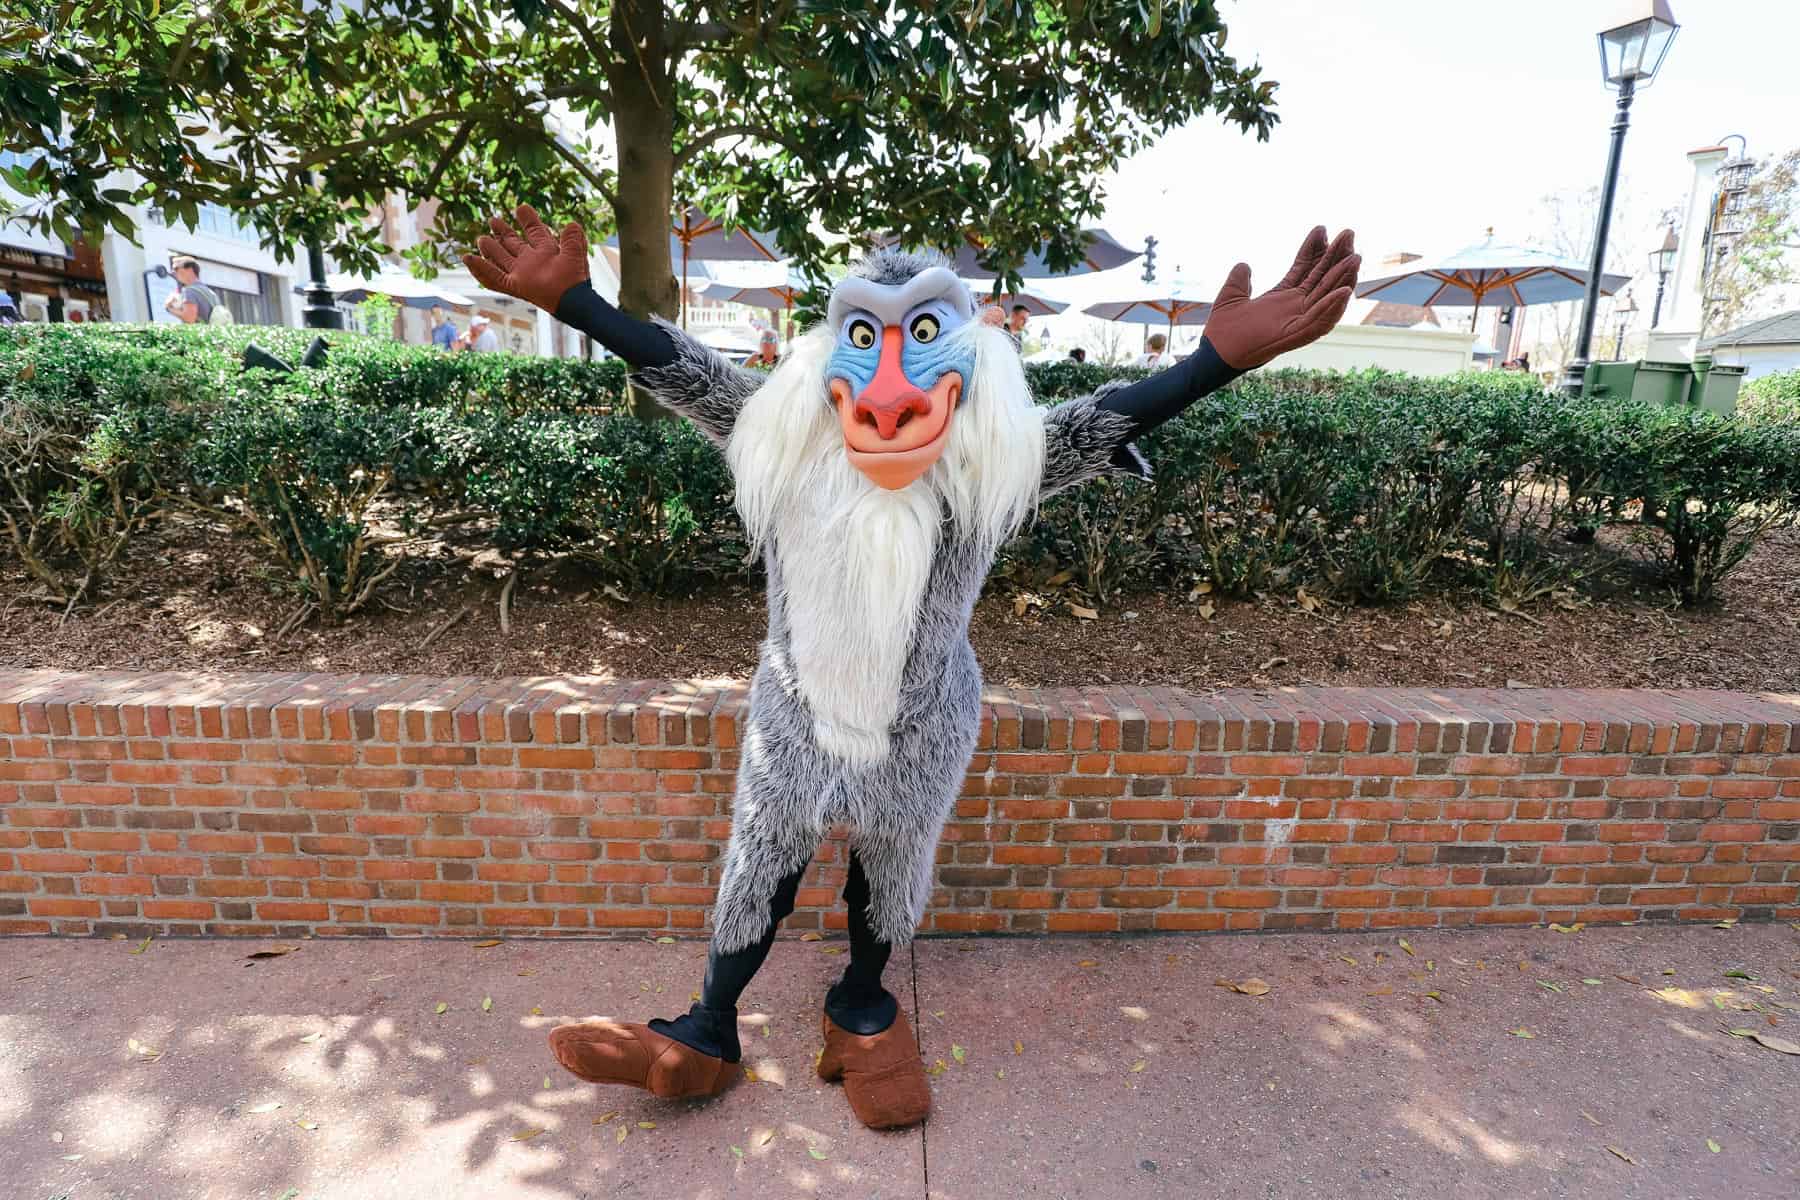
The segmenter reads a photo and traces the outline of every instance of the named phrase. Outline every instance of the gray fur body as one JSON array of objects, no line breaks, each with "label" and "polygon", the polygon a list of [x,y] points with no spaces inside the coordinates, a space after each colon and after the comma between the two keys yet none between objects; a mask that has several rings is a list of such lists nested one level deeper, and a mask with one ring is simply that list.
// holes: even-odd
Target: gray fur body
[{"label": "gray fur body", "polygon": [[[937,843],[957,797],[979,734],[982,679],[968,635],[971,614],[997,550],[964,533],[946,513],[901,678],[901,692],[885,758],[873,763],[850,763],[818,745],[813,714],[799,691],[792,666],[790,613],[778,540],[765,548],[770,626],[752,683],[747,723],[740,733],[740,755],[732,828],[713,918],[713,950],[729,955],[759,940],[767,931],[777,883],[809,862],[829,826],[845,825],[870,882],[872,923],[879,938],[895,946],[909,941],[931,896]],[[721,447],[728,441],[737,413],[763,381],[663,322],[678,351],[673,364],[639,371],[635,378],[669,408],[688,417]],[[1047,410],[1043,496],[1112,471],[1149,474],[1135,447],[1125,447],[1131,420],[1096,407],[1092,395]]]}]

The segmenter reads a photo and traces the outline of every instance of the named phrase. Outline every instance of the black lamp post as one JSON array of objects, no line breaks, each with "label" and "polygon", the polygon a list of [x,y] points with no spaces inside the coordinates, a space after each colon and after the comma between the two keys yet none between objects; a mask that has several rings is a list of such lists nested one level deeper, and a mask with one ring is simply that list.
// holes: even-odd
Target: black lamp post
[{"label": "black lamp post", "polygon": [[1567,365],[1560,385],[1569,393],[1580,393],[1590,355],[1611,216],[1615,197],[1624,137],[1629,123],[1629,109],[1638,86],[1649,86],[1678,28],[1666,0],[1633,0],[1631,7],[1638,15],[1598,34],[1605,83],[1618,91],[1617,109],[1598,215],[1583,311],[1573,360]]},{"label": "black lamp post", "polygon": [[[305,239],[310,277],[304,292],[306,304],[302,311],[303,325],[308,328],[325,329],[343,329],[345,315],[336,307],[335,296],[324,280],[326,274],[323,251],[317,233]],[[316,178],[309,169],[306,173],[306,182],[310,187]]]},{"label": "black lamp post", "polygon": [[1678,239],[1671,225],[1667,230],[1663,245],[1658,249],[1651,252],[1650,259],[1651,270],[1657,275],[1658,283],[1650,328],[1654,329],[1659,325],[1661,307],[1667,277],[1673,271],[1678,249]]},{"label": "black lamp post", "polygon": [[1614,356],[1615,361],[1624,361],[1624,340],[1627,327],[1631,319],[1639,311],[1631,294],[1627,292],[1623,306],[1617,308],[1619,323],[1618,331],[1615,343]]}]

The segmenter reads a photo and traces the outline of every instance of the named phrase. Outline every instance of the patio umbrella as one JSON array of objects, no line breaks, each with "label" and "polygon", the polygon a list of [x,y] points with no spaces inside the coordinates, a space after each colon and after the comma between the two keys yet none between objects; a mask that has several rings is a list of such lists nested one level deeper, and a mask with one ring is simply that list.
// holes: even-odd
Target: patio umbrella
[{"label": "patio umbrella", "polygon": [[1203,326],[1210,314],[1217,287],[1197,285],[1177,278],[1166,283],[1145,285],[1145,293],[1138,298],[1091,304],[1083,310],[1088,315],[1105,320],[1147,324],[1166,323],[1172,348],[1174,326]]},{"label": "patio umbrella", "polygon": [[1046,317],[1061,313],[1069,307],[1069,302],[1055,300],[1040,293],[1028,291],[1004,292],[994,297],[982,284],[991,283],[990,279],[985,281],[977,280],[964,280],[970,284],[978,306],[996,305],[1009,312],[1015,306],[1023,305],[1032,317]]},{"label": "patio umbrella", "polygon": [[[1078,265],[1066,271],[1057,271],[1049,267],[1043,245],[1028,254],[1018,270],[1022,278],[1055,278],[1101,271],[1123,265],[1141,256],[1142,251],[1132,250],[1120,243],[1103,229],[1094,228],[1082,231],[1085,241],[1084,257]],[[942,251],[952,259],[951,268],[966,280],[993,281],[998,273],[980,264],[979,257],[985,249],[985,242],[974,232],[965,232],[962,245],[953,253],[946,247]],[[882,245],[895,245],[900,239],[891,237],[882,240]]]},{"label": "patio umbrella", "polygon": [[[670,229],[670,257],[681,262],[682,309],[681,320],[684,328],[690,261],[778,261],[785,257],[770,233],[727,227],[723,222],[690,205],[685,208]],[[616,234],[604,244],[617,249],[618,239]]]},{"label": "patio umbrella", "polygon": [[[440,305],[462,308],[474,307],[475,301],[464,294],[440,287],[402,272],[388,272],[369,278],[360,278],[345,274],[329,274],[325,280],[326,286],[338,300],[357,304],[373,295],[386,295],[406,307],[425,308]],[[295,284],[295,293],[304,293],[305,284]]]},{"label": "patio umbrella", "polygon": [[[1588,265],[1542,249],[1495,242],[1491,228],[1486,239],[1435,260],[1420,259],[1398,274],[1364,281],[1356,287],[1355,296],[1420,306],[1474,307],[1471,329],[1481,306],[1488,301],[1522,307],[1584,298],[1588,279]],[[1600,293],[1610,295],[1629,281],[1625,275],[1602,274]]]}]

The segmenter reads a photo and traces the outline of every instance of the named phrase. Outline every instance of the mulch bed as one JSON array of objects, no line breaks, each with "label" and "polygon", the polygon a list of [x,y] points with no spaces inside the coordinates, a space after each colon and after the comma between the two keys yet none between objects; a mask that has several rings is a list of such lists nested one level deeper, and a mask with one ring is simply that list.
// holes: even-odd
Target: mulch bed
[{"label": "mulch bed", "polygon": [[[1508,613],[1472,592],[1383,608],[1303,607],[1292,593],[1241,602],[1163,593],[1122,597],[1087,620],[1071,611],[1088,603],[1074,594],[1050,594],[1020,617],[1011,585],[996,580],[975,611],[973,644],[990,682],[1030,687],[1132,682],[1208,688],[1277,685],[1688,687],[1800,691],[1800,530],[1774,533],[1726,584],[1721,605],[1685,613],[1623,558],[1603,583],[1603,594],[1544,599]],[[510,599],[511,633],[501,634],[498,604],[506,563],[447,542],[418,543],[380,592],[383,602],[332,629],[308,625],[276,637],[297,601],[251,543],[198,523],[180,519],[134,544],[115,589],[63,619],[60,609],[26,598],[35,589],[17,565],[0,555],[0,668],[361,672],[523,676],[567,673],[619,678],[743,678],[752,670],[766,618],[761,588],[722,584],[684,599],[621,599],[572,564],[543,565],[522,578]],[[448,618],[466,609],[461,619],[423,646]]]}]

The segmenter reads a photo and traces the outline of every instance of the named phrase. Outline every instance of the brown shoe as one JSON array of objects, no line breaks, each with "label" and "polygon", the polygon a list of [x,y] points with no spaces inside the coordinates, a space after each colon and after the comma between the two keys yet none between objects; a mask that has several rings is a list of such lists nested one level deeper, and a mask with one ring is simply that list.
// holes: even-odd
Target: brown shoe
[{"label": "brown shoe", "polygon": [[818,1064],[818,1077],[828,1082],[843,1081],[845,1093],[857,1118],[870,1129],[894,1129],[921,1123],[930,1114],[931,1094],[914,1035],[902,1010],[889,1028],[878,1034],[863,1036],[844,1031],[826,1014],[823,1021],[825,1047]]},{"label": "brown shoe", "polygon": [[658,1097],[674,1099],[707,1097],[720,1093],[742,1073],[740,1065],[709,1056],[638,1023],[622,1024],[605,1019],[558,1026],[549,1034],[549,1043],[559,1063],[577,1077],[590,1082],[629,1085],[647,1090]]}]

